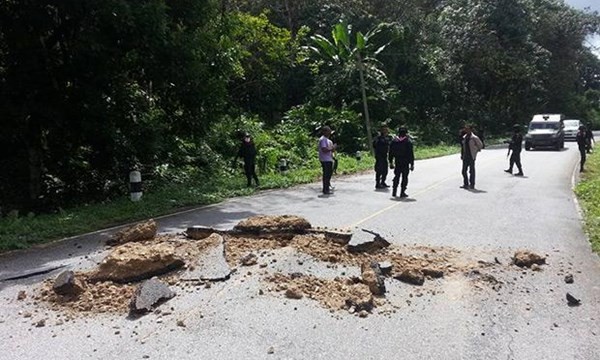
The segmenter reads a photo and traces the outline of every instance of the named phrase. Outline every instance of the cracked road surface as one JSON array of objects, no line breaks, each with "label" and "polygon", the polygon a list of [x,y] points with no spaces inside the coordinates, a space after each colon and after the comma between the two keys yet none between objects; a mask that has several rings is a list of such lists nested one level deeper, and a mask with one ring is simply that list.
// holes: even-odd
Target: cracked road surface
[{"label": "cracked road surface", "polygon": [[[161,232],[180,232],[192,224],[229,228],[240,220],[256,214],[291,214],[303,216],[315,226],[369,228],[382,234],[395,245],[419,245],[452,247],[470,259],[507,264],[515,250],[524,248],[548,257],[540,272],[510,267],[490,268],[489,273],[502,283],[499,290],[460,274],[426,282],[422,289],[387,278],[388,298],[394,310],[361,318],[343,311],[331,312],[310,299],[289,300],[276,293],[257,294],[265,287],[259,276],[245,276],[249,268],[242,268],[227,281],[213,284],[210,288],[198,287],[174,288],[179,295],[160,307],[162,314],[152,313],[133,321],[123,315],[108,314],[77,317],[66,322],[64,314],[49,311],[29,298],[44,278],[57,276],[56,271],[19,279],[0,281],[0,359],[108,359],[112,358],[149,359],[489,359],[597,359],[600,352],[600,260],[592,252],[581,226],[581,219],[572,191],[572,174],[579,156],[574,143],[567,143],[567,150],[522,152],[525,177],[514,177],[503,172],[507,165],[506,149],[485,149],[477,159],[477,191],[461,190],[460,161],[457,155],[416,162],[408,187],[409,200],[392,200],[389,192],[374,190],[374,174],[335,178],[336,192],[330,197],[321,197],[317,183],[285,190],[264,191],[255,196],[238,198],[216,205],[158,219]],[[90,269],[107,254],[104,242],[115,228],[27,251],[0,256],[0,280],[22,273],[64,265],[75,270]],[[329,268],[306,255],[284,248],[275,251],[276,263],[269,264],[268,271],[299,272],[330,278],[340,275],[341,268]],[[583,300],[580,307],[567,307],[566,291]],[[359,268],[343,268],[347,275],[359,275]],[[563,276],[573,273],[575,282],[567,285]],[[25,289],[28,298],[19,302],[16,294]],[[32,325],[45,318],[45,327]]]}]

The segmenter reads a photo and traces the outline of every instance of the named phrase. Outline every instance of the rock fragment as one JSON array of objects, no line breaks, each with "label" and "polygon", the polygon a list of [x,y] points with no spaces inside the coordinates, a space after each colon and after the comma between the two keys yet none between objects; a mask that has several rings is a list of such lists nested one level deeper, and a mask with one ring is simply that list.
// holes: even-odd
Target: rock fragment
[{"label": "rock fragment", "polygon": [[27,295],[25,290],[21,290],[21,292],[20,290],[17,296],[17,300],[21,301],[25,299],[26,299]]},{"label": "rock fragment", "polygon": [[423,273],[418,269],[412,269],[408,268],[410,269],[406,269],[400,273],[395,275],[394,278],[403,282],[415,285],[423,285],[423,284],[425,280]]},{"label": "rock fragment", "polygon": [[574,278],[572,274],[568,274],[570,275],[566,275],[564,279],[565,283],[570,284],[574,283]]},{"label": "rock fragment", "polygon": [[430,268],[424,268],[420,271],[426,276],[428,276],[432,278],[441,278],[444,276],[444,272],[441,270]]},{"label": "rock fragment", "polygon": [[566,293],[566,298],[569,306],[574,307],[572,306],[577,306],[581,305],[581,300],[576,298],[572,295],[570,293]]},{"label": "rock fragment", "polygon": [[236,225],[234,226],[234,230],[239,232],[259,234],[262,233],[285,232],[304,233],[311,228],[311,224],[305,219],[301,217],[292,215],[271,216],[265,215],[261,215],[257,216],[253,216],[241,221]]},{"label": "rock fragment", "polygon": [[77,296],[83,291],[83,287],[81,285],[77,280],[73,271],[64,271],[58,275],[53,284],[52,288],[55,293],[59,295],[66,296]]},{"label": "rock fragment", "polygon": [[245,266],[249,266],[256,265],[258,261],[258,257],[253,253],[249,253],[240,258],[240,261],[241,265]]},{"label": "rock fragment", "polygon": [[545,264],[546,258],[526,250],[520,250],[515,253],[513,257],[513,263],[520,267],[525,267],[529,268],[534,264],[541,265]]},{"label": "rock fragment", "polygon": [[137,242],[149,240],[153,239],[156,235],[158,228],[156,222],[152,219],[148,220],[148,221],[136,224],[128,228],[122,230],[114,234],[112,238],[106,244],[113,245],[124,244],[130,242]]},{"label": "rock fragment", "polygon": [[285,295],[287,298],[294,299],[301,299],[303,296],[302,290],[298,287],[294,285],[289,285],[286,291],[285,290]]},{"label": "rock fragment", "polygon": [[383,275],[387,275],[386,276],[391,274],[393,267],[393,266],[392,262],[388,261],[384,261],[379,263],[379,267]]},{"label": "rock fragment", "polygon": [[211,227],[201,226],[193,226],[187,228],[186,232],[186,236],[191,239],[200,240],[204,239],[208,237],[214,233],[219,234],[227,233],[229,231],[216,229]]},{"label": "rock fragment", "polygon": [[183,260],[176,255],[174,246],[164,243],[149,245],[145,245],[138,243],[127,243],[116,248],[105,258],[99,266],[97,271],[91,274],[90,279],[92,282],[103,281],[111,281],[122,283],[147,279],[157,275],[163,274],[178,268],[184,265]]},{"label": "rock fragment", "polygon": [[386,291],[384,277],[378,263],[373,261],[374,262],[366,262],[361,265],[362,281],[364,284],[368,286],[372,294],[377,295],[383,295]]},{"label": "rock fragment", "polygon": [[156,279],[150,279],[139,285],[132,298],[130,304],[130,309],[132,313],[141,314],[151,311],[157,306],[175,296],[175,294],[167,285]]}]

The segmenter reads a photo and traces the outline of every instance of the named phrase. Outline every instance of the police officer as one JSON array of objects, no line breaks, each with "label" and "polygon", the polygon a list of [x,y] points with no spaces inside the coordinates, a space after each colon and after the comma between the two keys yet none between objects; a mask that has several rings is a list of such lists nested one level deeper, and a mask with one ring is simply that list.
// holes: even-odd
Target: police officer
[{"label": "police officer", "polygon": [[407,134],[407,129],[402,127],[398,130],[398,135],[391,141],[389,149],[389,154],[390,168],[394,170],[395,175],[393,179],[392,196],[397,196],[397,189],[400,181],[400,177],[402,177],[401,184],[400,183],[401,190],[400,197],[405,198],[409,196],[406,193],[409,171],[414,171],[414,158],[413,145]]},{"label": "police officer", "polygon": [[580,154],[580,172],[584,172],[584,165],[586,161],[587,141],[587,130],[585,126],[581,125],[578,132],[576,136],[576,140]]},{"label": "police officer", "polygon": [[259,180],[256,173],[255,169],[256,165],[256,159],[257,151],[254,143],[249,133],[245,132],[243,136],[239,150],[235,160],[237,161],[238,158],[243,158],[244,162],[244,170],[247,180],[247,186],[250,187],[252,179],[254,179],[256,186],[259,186]]},{"label": "police officer", "polygon": [[375,165],[374,169],[376,174],[376,183],[375,188],[378,189],[389,188],[385,181],[388,173],[388,163],[387,159],[390,145],[389,129],[387,125],[383,124],[380,128],[379,135],[375,138],[373,142],[373,146],[375,154]]},{"label": "police officer", "polygon": [[509,152],[512,151],[509,161],[509,167],[505,172],[512,174],[513,166],[516,165],[519,172],[514,176],[524,176],[522,169],[520,156],[521,156],[522,145],[523,137],[521,133],[521,127],[516,123],[513,127],[513,135],[509,143]]}]

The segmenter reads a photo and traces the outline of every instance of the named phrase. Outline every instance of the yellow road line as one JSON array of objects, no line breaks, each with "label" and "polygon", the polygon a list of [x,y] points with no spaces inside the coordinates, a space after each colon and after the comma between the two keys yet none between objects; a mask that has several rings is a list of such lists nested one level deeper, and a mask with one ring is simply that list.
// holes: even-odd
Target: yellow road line
[{"label": "yellow road line", "polygon": [[[364,218],[348,226],[348,228],[356,227],[394,208],[402,204],[402,201],[399,201],[396,203],[388,206],[371,214]],[[443,183],[447,182],[448,180],[456,178],[463,175],[458,174],[454,174],[434,183],[415,193],[415,196],[417,196],[427,192],[437,187]],[[484,167],[493,161],[491,159],[487,159],[478,167]]]}]

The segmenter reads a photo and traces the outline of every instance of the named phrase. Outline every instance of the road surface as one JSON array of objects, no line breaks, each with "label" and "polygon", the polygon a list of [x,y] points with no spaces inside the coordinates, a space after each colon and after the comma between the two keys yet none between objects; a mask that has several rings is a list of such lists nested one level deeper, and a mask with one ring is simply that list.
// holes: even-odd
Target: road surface
[{"label": "road surface", "polygon": [[[506,149],[486,149],[478,156],[476,191],[461,190],[460,160],[457,155],[416,162],[407,191],[411,197],[405,201],[392,200],[390,192],[374,191],[374,174],[335,178],[336,192],[324,198],[317,183],[284,190],[266,191],[254,196],[233,199],[220,204],[159,219],[160,232],[180,232],[189,226],[198,224],[229,228],[246,217],[258,214],[295,214],[305,217],[315,226],[367,228],[380,232],[395,245],[419,245],[451,247],[467,257],[493,262],[495,257],[506,265],[516,249],[524,248],[549,257],[541,272],[516,269],[493,273],[504,284],[499,292],[487,287],[475,287],[462,274],[427,283],[436,292],[415,292],[415,287],[393,280],[387,282],[389,300],[396,305],[394,313],[385,315],[375,313],[364,319],[342,311],[332,312],[307,299],[291,300],[272,295],[256,296],[261,286],[259,277],[242,277],[241,273],[234,274],[230,280],[205,288],[182,291],[164,306],[174,308],[171,316],[149,314],[137,320],[128,320],[125,316],[107,315],[80,318],[57,326],[57,314],[43,310],[40,304],[15,300],[20,289],[31,293],[43,278],[56,276],[56,271],[19,280],[0,281],[0,359],[103,359],[116,358],[141,359],[444,359],[598,359],[600,352],[600,260],[591,250],[582,228],[581,217],[571,188],[579,153],[573,142],[563,151],[523,151],[524,177],[511,176],[501,171],[507,167]],[[35,269],[63,265],[75,269],[88,269],[107,255],[103,243],[114,229],[72,239],[42,248],[0,256],[0,280]],[[269,267],[269,271],[301,271],[327,277],[339,275],[336,271],[305,257],[306,264],[300,269],[295,259],[299,256],[282,250],[280,261]],[[566,291],[583,300],[580,307],[568,307],[565,299]],[[48,318],[44,327],[33,327],[32,323],[42,318]],[[564,283],[565,274],[574,274],[575,284]],[[176,319],[185,319],[186,328],[175,326]],[[349,275],[358,273],[358,269],[346,269]],[[32,312],[32,318],[23,318],[24,312]]]}]

